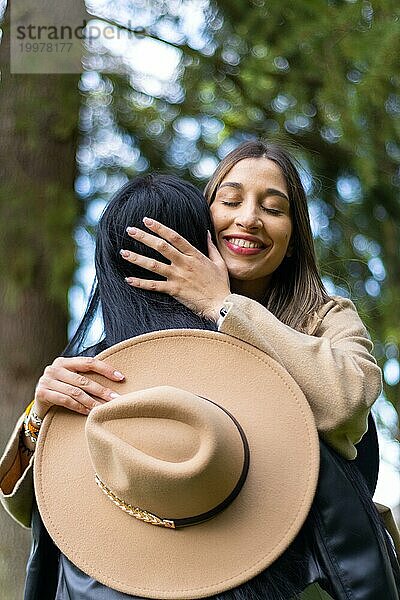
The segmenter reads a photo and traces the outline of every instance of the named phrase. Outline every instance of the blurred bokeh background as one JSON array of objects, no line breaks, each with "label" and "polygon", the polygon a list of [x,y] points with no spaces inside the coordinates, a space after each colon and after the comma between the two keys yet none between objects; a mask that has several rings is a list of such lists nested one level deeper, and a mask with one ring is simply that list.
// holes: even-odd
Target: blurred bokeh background
[{"label": "blurred bokeh background", "polygon": [[[323,280],[328,292],[352,298],[374,341],[374,354],[384,372],[384,390],[373,409],[380,435],[381,467],[376,499],[398,511],[399,500],[400,318],[400,9],[398,2],[387,0],[214,1],[210,0],[91,0],[86,3],[70,0],[70,10],[87,11],[86,19],[101,31],[107,26],[117,33],[112,40],[102,36],[82,48],[82,74],[11,74],[9,52],[10,7],[0,0],[0,17],[2,21],[0,111],[0,333],[0,439],[2,451],[18,415],[31,400],[36,382],[43,370],[63,349],[81,317],[93,277],[93,228],[110,195],[129,178],[153,168],[176,173],[203,187],[221,158],[243,140],[255,137],[283,138],[292,143],[301,164]],[[0,597],[9,600],[21,598],[30,535],[0,511]],[[93,323],[92,341],[101,336],[101,321]]]}]

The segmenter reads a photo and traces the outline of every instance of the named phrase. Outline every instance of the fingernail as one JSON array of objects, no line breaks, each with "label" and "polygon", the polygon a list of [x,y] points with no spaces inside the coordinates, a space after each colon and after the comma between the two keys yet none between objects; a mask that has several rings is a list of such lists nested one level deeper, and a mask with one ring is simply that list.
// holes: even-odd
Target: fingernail
[{"label": "fingernail", "polygon": [[126,231],[130,234],[136,234],[138,230],[136,227],[127,227]]},{"label": "fingernail", "polygon": [[146,217],[145,218],[144,216],[143,221],[146,225],[153,225],[154,222],[153,219]]},{"label": "fingernail", "polygon": [[120,251],[121,256],[124,256],[122,257],[128,258],[130,254],[130,252],[126,250],[122,249]]},{"label": "fingernail", "polygon": [[114,371],[114,375],[120,379],[124,379],[125,377],[122,373],[118,371]]},{"label": "fingernail", "polygon": [[108,395],[112,398],[115,398],[120,397],[120,394],[113,392]]}]

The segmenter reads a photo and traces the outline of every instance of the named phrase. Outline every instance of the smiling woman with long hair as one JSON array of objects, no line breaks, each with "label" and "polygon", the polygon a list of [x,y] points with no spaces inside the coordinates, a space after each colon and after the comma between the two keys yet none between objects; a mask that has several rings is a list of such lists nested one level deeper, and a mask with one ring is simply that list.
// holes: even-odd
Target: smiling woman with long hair
[{"label": "smiling woman with long hair", "polygon": [[[134,179],[115,194],[102,215],[97,230],[95,259],[96,277],[83,320],[62,355],[46,368],[36,387],[34,401],[20,419],[0,463],[0,497],[7,510],[23,525],[32,526],[34,542],[28,566],[25,599],[76,598],[120,600],[131,597],[101,585],[75,567],[51,542],[37,510],[30,478],[35,442],[42,418],[53,404],[87,415],[95,407],[116,397],[115,392],[92,381],[85,373],[96,372],[115,382],[123,380],[124,375],[113,371],[108,364],[93,357],[106,348],[128,338],[156,330],[182,328],[218,330],[255,346],[279,362],[297,382],[310,404],[320,436],[337,455],[337,477],[357,455],[357,446],[367,429],[370,408],[382,389],[381,372],[372,354],[372,342],[351,300],[327,294],[321,281],[314,250],[306,197],[293,160],[282,147],[256,140],[242,145],[223,160],[206,189],[206,200],[195,187],[173,176],[152,174]],[[311,549],[316,546],[315,519],[312,514],[293,546],[274,565],[239,588],[215,596],[213,600],[288,600],[322,574],[323,555],[316,559]],[[386,536],[373,510],[367,487],[362,484],[358,493],[363,497],[382,548],[386,548]],[[97,343],[88,347],[86,338],[95,317],[100,311],[105,329]],[[331,576],[329,591],[336,590]],[[343,574],[336,575],[341,586]]]}]

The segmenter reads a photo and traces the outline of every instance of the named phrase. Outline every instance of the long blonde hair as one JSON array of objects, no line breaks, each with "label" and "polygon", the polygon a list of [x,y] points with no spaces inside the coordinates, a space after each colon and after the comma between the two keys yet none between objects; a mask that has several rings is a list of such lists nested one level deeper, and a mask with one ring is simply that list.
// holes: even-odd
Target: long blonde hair
[{"label": "long blonde hair", "polygon": [[291,243],[293,249],[290,257],[286,256],[273,275],[268,289],[261,303],[276,316],[282,322],[299,331],[307,333],[309,324],[318,309],[332,298],[327,294],[320,277],[312,234],[306,196],[294,159],[283,145],[262,140],[254,140],[243,143],[233,150],[221,161],[206,187],[204,192],[209,206],[213,203],[216,193],[221,182],[234,165],[243,159],[256,158],[266,158],[275,162],[280,168],[287,184],[293,228]]}]

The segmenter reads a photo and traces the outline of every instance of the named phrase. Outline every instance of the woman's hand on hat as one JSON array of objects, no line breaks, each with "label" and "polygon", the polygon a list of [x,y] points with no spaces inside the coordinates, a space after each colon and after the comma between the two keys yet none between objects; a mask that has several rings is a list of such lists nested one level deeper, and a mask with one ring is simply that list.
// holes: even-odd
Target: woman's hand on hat
[{"label": "woman's hand on hat", "polygon": [[206,256],[175,231],[152,219],[144,218],[143,221],[146,226],[157,234],[157,237],[138,228],[128,227],[126,232],[138,241],[154,249],[170,261],[170,265],[158,261],[127,250],[120,251],[122,257],[129,262],[165,277],[166,281],[151,280],[129,277],[125,279],[130,286],[169,294],[198,315],[217,321],[220,309],[226,296],[231,293],[227,267],[219,252],[208,234],[208,243],[209,257]]},{"label": "woman's hand on hat", "polygon": [[113,369],[109,364],[94,357],[57,357],[52,364],[46,367],[36,386],[33,410],[42,419],[52,405],[58,405],[87,416],[91,409],[119,396],[114,390],[103,386],[91,380],[89,376],[83,374],[87,372],[93,372],[98,373],[115,382],[120,382],[124,380],[124,375]]}]

